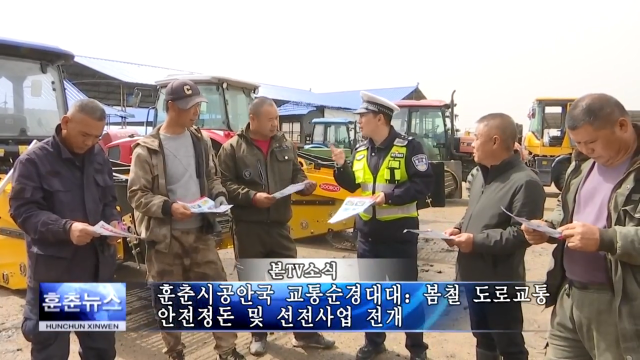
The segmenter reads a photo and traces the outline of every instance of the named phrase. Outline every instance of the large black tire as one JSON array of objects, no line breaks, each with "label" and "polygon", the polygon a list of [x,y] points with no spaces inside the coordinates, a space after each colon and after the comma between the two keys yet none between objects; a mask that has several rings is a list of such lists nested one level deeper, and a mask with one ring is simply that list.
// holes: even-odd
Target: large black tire
[{"label": "large black tire", "polygon": [[471,170],[468,175],[466,181],[466,185],[467,195],[470,199],[470,191],[472,182],[475,177],[479,173],[480,169],[477,165],[476,167]]},{"label": "large black tire", "polygon": [[556,188],[558,191],[562,191],[564,184],[566,179],[567,171],[570,165],[570,161],[563,161],[557,165],[559,167],[557,175],[552,180],[553,184]]}]

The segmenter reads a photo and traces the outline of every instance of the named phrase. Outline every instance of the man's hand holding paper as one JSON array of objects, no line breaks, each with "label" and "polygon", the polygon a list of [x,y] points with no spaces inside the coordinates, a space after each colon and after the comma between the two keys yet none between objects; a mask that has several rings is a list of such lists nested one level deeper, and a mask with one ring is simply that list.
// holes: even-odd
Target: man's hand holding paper
[{"label": "man's hand holding paper", "polygon": [[[561,231],[551,228],[542,220],[529,220],[524,218],[518,217],[508,212],[506,209],[502,208],[503,211],[514,219],[522,224],[521,228],[526,235],[528,230],[530,234],[534,234],[530,231],[534,231],[542,233],[548,237],[561,238],[562,234]],[[533,240],[539,241],[541,239],[537,237]],[[533,244],[528,238],[526,239]],[[525,228],[527,229],[525,232]]]},{"label": "man's hand holding paper", "polygon": [[[521,228],[528,242],[533,245],[537,245],[545,243],[549,240],[549,236],[547,233],[537,230],[526,225],[522,224]],[[545,221],[539,220],[533,220],[529,222],[541,226],[548,227]]]},{"label": "man's hand holding paper", "polygon": [[572,222],[574,223],[567,224],[557,229],[562,232],[562,238],[566,240],[567,245],[570,249],[587,252],[594,252],[598,251],[600,244],[600,229],[594,225],[578,222]]}]

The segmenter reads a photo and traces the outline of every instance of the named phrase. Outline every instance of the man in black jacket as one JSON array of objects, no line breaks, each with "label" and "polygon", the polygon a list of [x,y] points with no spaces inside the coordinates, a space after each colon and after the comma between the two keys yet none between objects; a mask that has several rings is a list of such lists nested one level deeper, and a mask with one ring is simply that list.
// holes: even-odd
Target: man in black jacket
[{"label": "man in black jacket", "polygon": [[[92,227],[102,220],[117,228],[119,216],[115,206],[117,201],[111,165],[103,150],[97,143],[103,133],[106,122],[106,113],[101,104],[94,99],[84,99],[76,102],[57,127],[54,135],[38,144],[19,157],[14,166],[12,190],[9,198],[10,212],[12,218],[25,235],[28,259],[28,283],[22,330],[25,339],[31,343],[31,360],[61,360],[69,358],[69,333],[38,331],[38,304],[39,282],[113,282],[116,265],[115,239],[102,237]],[[116,358],[115,332],[77,332],[82,359],[112,360]]]},{"label": "man in black jacket", "polygon": [[[469,205],[463,219],[455,226],[444,233],[455,238],[447,243],[459,249],[457,266],[459,281],[472,282],[525,282],[524,254],[529,245],[518,223],[510,216],[502,211],[501,207],[518,217],[530,219],[540,219],[544,213],[545,191],[537,176],[527,167],[513,150],[517,135],[515,123],[507,114],[496,113],[484,116],[477,122],[476,137],[474,144],[474,159],[479,165],[480,171],[471,186]],[[466,291],[469,307],[471,328],[477,340],[477,360],[498,360],[501,355],[504,360],[519,360],[529,358],[522,334],[523,316],[520,302],[474,302],[477,298],[475,290]],[[493,333],[486,330],[498,331]]]}]

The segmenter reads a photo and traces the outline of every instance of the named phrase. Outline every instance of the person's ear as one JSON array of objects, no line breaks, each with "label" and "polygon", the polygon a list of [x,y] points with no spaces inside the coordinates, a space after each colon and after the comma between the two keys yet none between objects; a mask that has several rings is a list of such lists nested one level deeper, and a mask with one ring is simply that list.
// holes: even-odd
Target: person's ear
[{"label": "person's ear", "polygon": [[617,120],[616,126],[617,128],[620,132],[625,133],[631,130],[633,130],[633,128],[630,122],[625,118],[621,118]]},{"label": "person's ear", "polygon": [[61,126],[62,130],[66,130],[68,129],[68,125],[70,120],[70,117],[68,115],[64,115],[61,120]]}]

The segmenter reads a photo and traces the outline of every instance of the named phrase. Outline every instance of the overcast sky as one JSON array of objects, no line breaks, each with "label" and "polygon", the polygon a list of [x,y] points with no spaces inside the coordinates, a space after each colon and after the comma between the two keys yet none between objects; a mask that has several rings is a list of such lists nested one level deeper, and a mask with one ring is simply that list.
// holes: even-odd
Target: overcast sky
[{"label": "overcast sky", "polygon": [[607,92],[617,97],[630,109],[640,109],[638,86],[640,78],[640,3],[628,0],[588,1],[561,0],[511,1],[359,0],[184,1],[115,0],[96,2],[73,0],[56,0],[55,4],[34,0],[11,1],[4,7],[0,35],[58,45],[77,54],[229,76],[263,83],[324,91],[406,86],[418,83],[427,97],[448,99],[452,90],[457,89],[458,112],[464,127],[472,126],[477,118],[489,112],[505,112],[524,124],[531,101],[540,96],[578,96],[591,92]]}]

